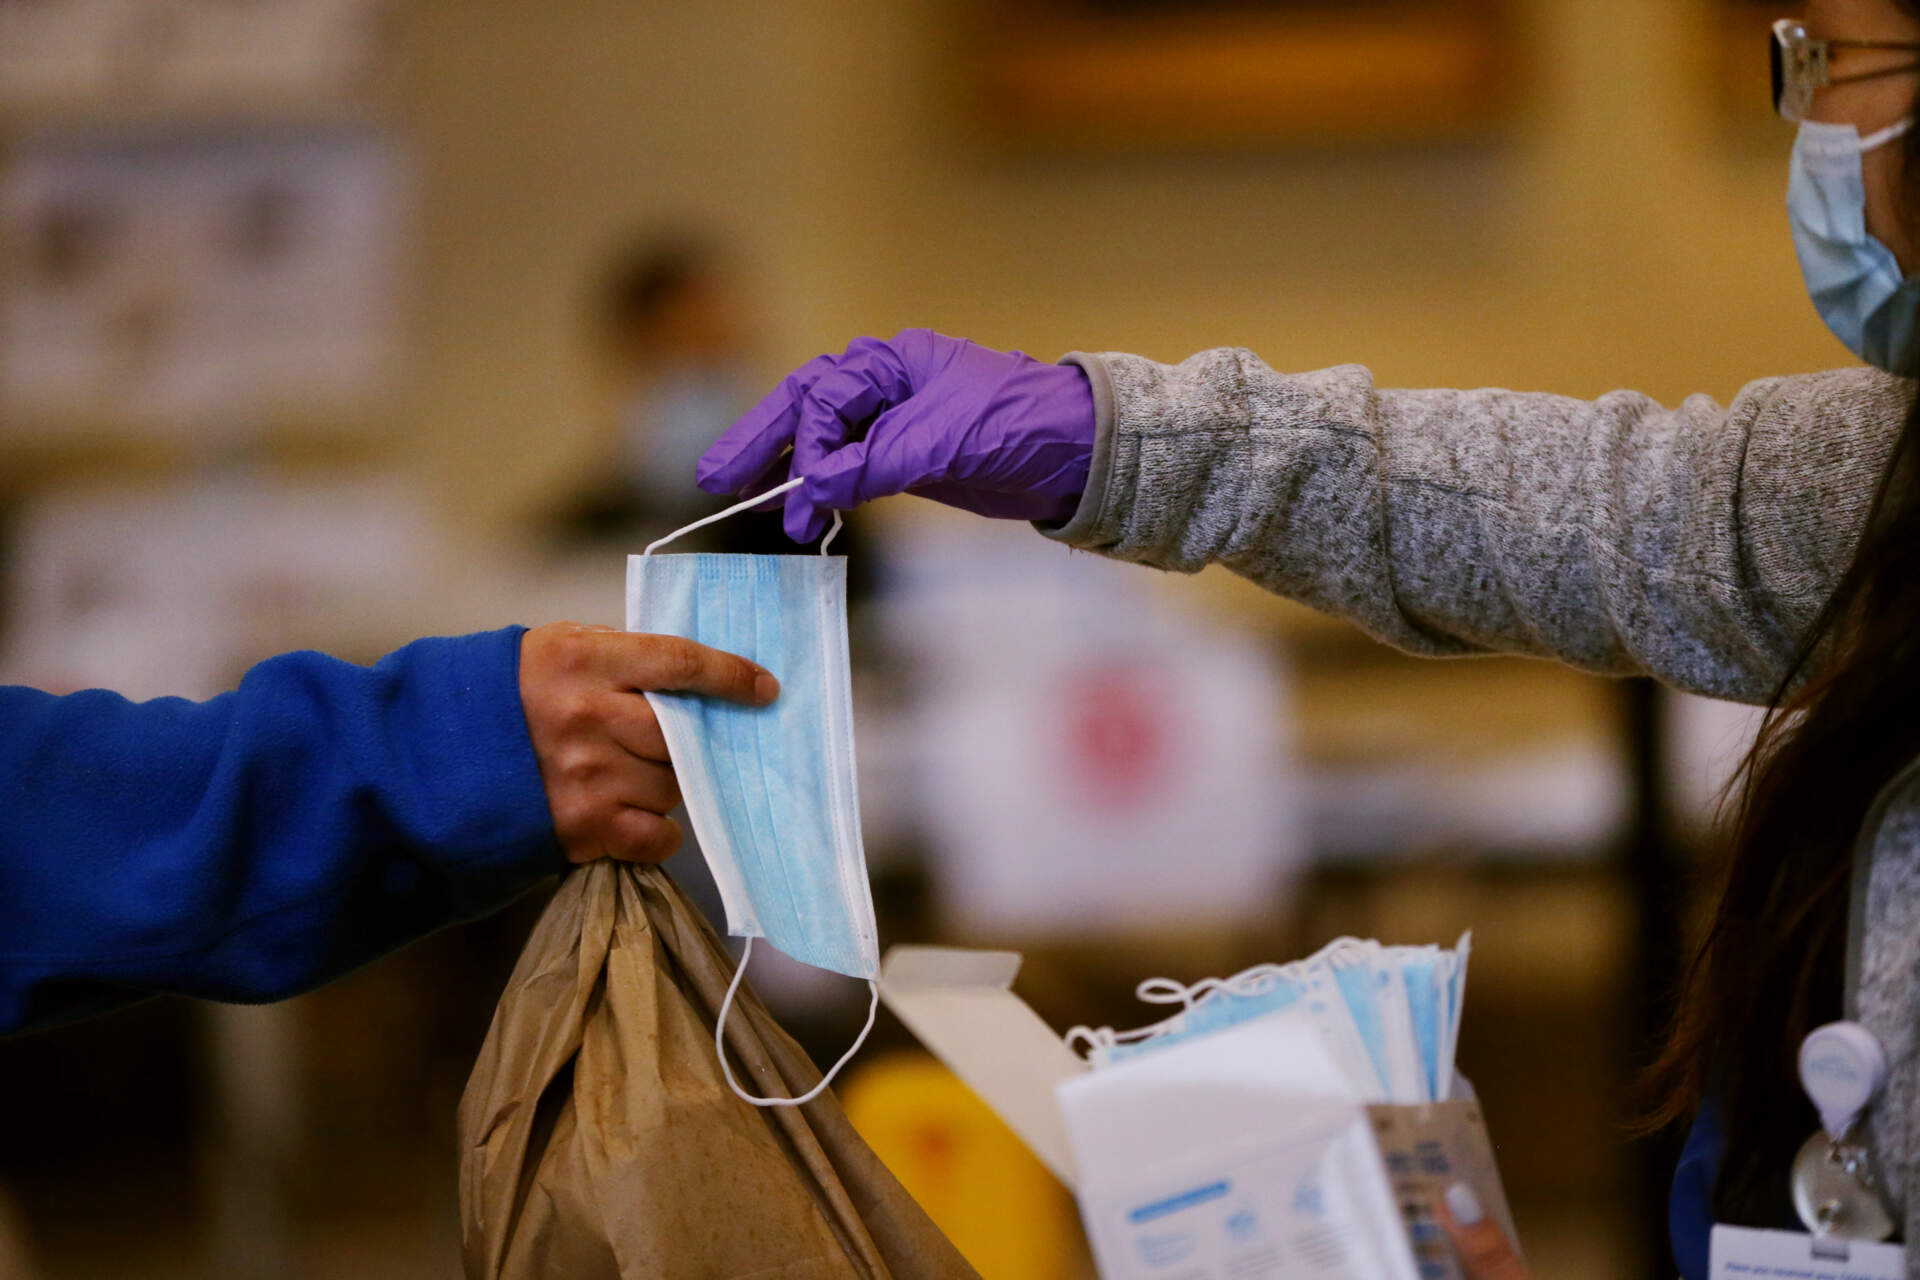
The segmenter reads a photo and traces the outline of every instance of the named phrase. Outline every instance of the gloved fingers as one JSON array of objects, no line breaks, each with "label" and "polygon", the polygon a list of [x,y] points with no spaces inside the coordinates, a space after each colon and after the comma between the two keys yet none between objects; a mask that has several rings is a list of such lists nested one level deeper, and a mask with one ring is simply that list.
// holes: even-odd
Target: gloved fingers
[{"label": "gloved fingers", "polygon": [[799,487],[787,494],[783,528],[792,540],[803,543],[818,540],[827,529],[833,511],[850,509],[859,503],[852,495],[857,492],[869,443],[863,440],[851,443],[829,455]]},{"label": "gloved fingers", "polygon": [[[715,495],[738,495],[757,491],[759,480],[785,469],[781,457],[792,444],[798,424],[800,403],[808,390],[837,364],[835,356],[822,354],[805,363],[782,380],[778,386],[738,420],[701,456],[696,467],[696,482],[702,490]],[[777,477],[764,487],[778,482]]]},{"label": "gloved fingers", "polygon": [[815,381],[802,398],[798,425],[793,442],[793,472],[805,476],[825,455],[855,440],[881,412],[898,405],[913,395],[914,387],[906,369],[889,345],[870,338],[856,339],[832,370]]},{"label": "gloved fingers", "polygon": [[[777,487],[792,477],[792,452],[786,450],[770,464],[766,470],[738,490],[743,497],[768,491]],[[769,513],[781,510],[785,499],[784,493],[767,499],[750,509],[757,513]]]},{"label": "gloved fingers", "polygon": [[833,510],[848,510],[877,498],[919,489],[940,480],[943,471],[941,450],[918,431],[912,402],[886,410],[874,422],[866,437],[829,453],[805,473],[805,483],[790,494],[784,525],[789,536],[807,542],[823,533]]},{"label": "gloved fingers", "polygon": [[[792,453],[790,449],[783,449],[764,470],[742,484],[735,490],[725,492],[723,496],[730,498],[747,497],[774,489],[789,479],[792,473]],[[749,509],[761,513],[781,510],[784,494],[769,498]]]}]

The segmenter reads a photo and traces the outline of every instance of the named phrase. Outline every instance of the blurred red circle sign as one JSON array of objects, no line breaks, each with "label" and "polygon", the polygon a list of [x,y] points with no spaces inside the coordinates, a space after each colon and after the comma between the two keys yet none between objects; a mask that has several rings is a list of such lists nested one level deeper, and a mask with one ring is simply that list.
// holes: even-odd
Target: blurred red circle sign
[{"label": "blurred red circle sign", "polygon": [[1163,798],[1171,780],[1172,717],[1177,709],[1161,671],[1142,663],[1118,661],[1096,664],[1070,673],[1061,687],[1060,707],[1063,723],[1067,779],[1082,799],[1106,810],[1143,808]]}]

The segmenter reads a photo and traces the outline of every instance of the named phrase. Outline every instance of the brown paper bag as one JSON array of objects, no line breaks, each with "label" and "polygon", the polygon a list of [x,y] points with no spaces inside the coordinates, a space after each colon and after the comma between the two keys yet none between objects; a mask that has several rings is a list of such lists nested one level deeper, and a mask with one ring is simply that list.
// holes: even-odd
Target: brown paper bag
[{"label": "brown paper bag", "polygon": [[27,1239],[23,1217],[16,1212],[4,1192],[0,1190],[0,1276],[7,1280],[30,1280],[37,1274],[28,1262]]},{"label": "brown paper bag", "polygon": [[[475,1280],[638,1280],[642,1277],[753,1277],[757,1280],[978,1280],[973,1270],[852,1129],[830,1091],[800,1108],[754,1108],[728,1091],[715,1058],[713,1024],[731,975],[732,961],[706,921],[658,866],[597,862],[571,873],[539,920],[506,988],[460,1105],[462,1247],[467,1275]],[[743,983],[728,1020],[727,1041],[742,1087],[762,1097],[798,1096],[821,1075]]]}]

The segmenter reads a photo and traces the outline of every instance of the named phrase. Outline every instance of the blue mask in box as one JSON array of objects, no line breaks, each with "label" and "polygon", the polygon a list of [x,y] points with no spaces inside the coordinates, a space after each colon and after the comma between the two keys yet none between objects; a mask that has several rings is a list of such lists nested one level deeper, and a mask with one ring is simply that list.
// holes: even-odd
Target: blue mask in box
[{"label": "blue mask in box", "polygon": [[1193,1001],[1154,1035],[1133,1040],[1118,1040],[1106,1048],[1103,1063],[1111,1064],[1191,1038],[1232,1027],[1256,1017],[1298,1006],[1306,996],[1305,985],[1277,967],[1264,967],[1193,993],[1175,983],[1150,980],[1141,984],[1140,995],[1149,1002],[1162,1003],[1169,996]]},{"label": "blue mask in box", "polygon": [[[797,961],[876,983],[879,967],[876,926],[860,831],[856,782],[843,557],[679,554],[655,556],[652,550],[696,525],[656,542],[645,555],[628,557],[626,629],[679,636],[756,662],[781,680],[781,694],[773,704],[758,709],[696,695],[650,692],[646,695],[658,717],[696,836],[722,896],[730,934],[765,939]],[[746,963],[744,955],[716,1027],[717,1043]],[[708,523],[772,497],[762,495],[696,524]],[[741,1098],[768,1105],[807,1101],[752,1098],[734,1085]],[[846,1057],[818,1086],[823,1089]]]},{"label": "blue mask in box", "polygon": [[1364,1098],[1409,1104],[1450,1097],[1470,936],[1464,933],[1455,947],[1383,947],[1371,941],[1341,938],[1306,960],[1283,965],[1258,965],[1227,978],[1208,978],[1189,985],[1162,977],[1143,981],[1136,992],[1144,1003],[1182,1005],[1181,1011],[1164,1021],[1121,1033],[1110,1027],[1074,1027],[1066,1036],[1069,1047],[1084,1048],[1092,1066],[1106,1067],[1282,1010],[1301,1010],[1326,1040],[1328,1048]]},{"label": "blue mask in box", "polygon": [[1435,947],[1405,948],[1400,966],[1400,978],[1404,984],[1415,1045],[1430,1098],[1442,1098],[1442,1049],[1446,1036],[1442,1003],[1442,953]]}]

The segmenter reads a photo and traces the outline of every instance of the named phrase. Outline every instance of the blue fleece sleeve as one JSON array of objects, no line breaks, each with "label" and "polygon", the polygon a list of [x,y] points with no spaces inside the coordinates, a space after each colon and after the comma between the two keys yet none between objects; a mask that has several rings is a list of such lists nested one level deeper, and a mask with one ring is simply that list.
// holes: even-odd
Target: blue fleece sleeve
[{"label": "blue fleece sleeve", "polygon": [[312,653],[285,654],[252,668],[235,691],[202,703],[167,698],[137,704],[103,690],[58,696],[0,686],[0,1034],[76,1016],[159,991],[241,1002],[273,1000],[307,990],[439,926],[488,913],[563,865],[520,703],[518,681],[519,628],[464,637],[421,640],[366,668]]}]

